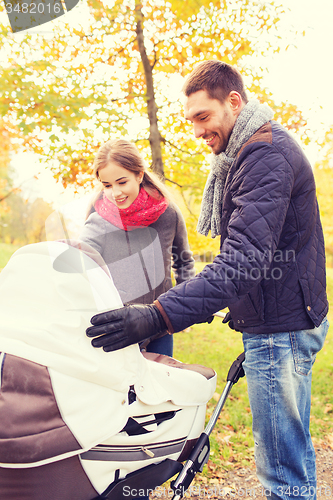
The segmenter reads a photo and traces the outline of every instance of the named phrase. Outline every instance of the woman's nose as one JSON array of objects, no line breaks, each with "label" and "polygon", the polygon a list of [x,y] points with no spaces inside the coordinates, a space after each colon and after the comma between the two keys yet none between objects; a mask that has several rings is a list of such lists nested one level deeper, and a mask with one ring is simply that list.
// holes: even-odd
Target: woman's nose
[{"label": "woman's nose", "polygon": [[115,198],[121,195],[122,193],[122,192],[119,186],[116,185],[111,188],[113,197]]}]

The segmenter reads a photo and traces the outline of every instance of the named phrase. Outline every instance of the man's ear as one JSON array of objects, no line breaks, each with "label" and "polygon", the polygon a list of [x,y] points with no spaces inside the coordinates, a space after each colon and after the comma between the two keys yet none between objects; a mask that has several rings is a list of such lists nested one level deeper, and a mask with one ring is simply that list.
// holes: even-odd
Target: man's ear
[{"label": "man's ear", "polygon": [[229,104],[232,111],[236,115],[238,115],[244,106],[245,105],[240,94],[239,93],[235,91],[231,91],[228,97]]}]

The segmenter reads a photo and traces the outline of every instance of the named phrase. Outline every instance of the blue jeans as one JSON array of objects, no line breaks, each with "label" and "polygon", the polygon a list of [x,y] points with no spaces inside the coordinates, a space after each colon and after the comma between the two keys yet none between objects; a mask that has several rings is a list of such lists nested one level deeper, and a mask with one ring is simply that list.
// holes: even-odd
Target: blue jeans
[{"label": "blue jeans", "polygon": [[255,458],[258,478],[265,490],[267,498],[288,500],[295,499],[316,500],[316,472],[315,453],[309,430],[311,398],[311,384],[312,368],[317,352],[322,348],[329,326],[326,318],[320,326],[311,330],[306,330],[272,334],[252,334],[242,333],[245,352],[245,361],[243,365],[246,376],[253,422],[253,434],[255,445]]}]

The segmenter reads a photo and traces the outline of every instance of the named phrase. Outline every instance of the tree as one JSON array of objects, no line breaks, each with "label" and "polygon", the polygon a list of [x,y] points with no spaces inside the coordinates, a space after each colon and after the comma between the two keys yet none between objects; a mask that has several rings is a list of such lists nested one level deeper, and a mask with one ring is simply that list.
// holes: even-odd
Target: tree
[{"label": "tree", "polygon": [[10,177],[10,160],[12,152],[17,149],[18,145],[13,142],[13,140],[17,134],[15,130],[11,129],[4,121],[0,119],[0,212],[6,209],[5,201],[15,190],[12,185],[12,181]]},{"label": "tree", "polygon": [[[87,0],[91,15],[88,27],[80,29],[61,24],[52,38],[29,34],[19,43],[7,32],[3,32],[3,48],[7,57],[0,79],[0,91],[3,96],[0,107],[0,113],[18,126],[25,136],[28,148],[47,156],[55,177],[64,184],[90,185],[93,158],[100,144],[112,136],[128,136],[136,142],[153,169],[170,185],[177,186],[194,222],[207,172],[207,147],[194,142],[191,129],[183,119],[178,95],[179,79],[191,70],[197,61],[216,58],[237,65],[244,73],[252,96],[268,101],[277,112],[277,118],[291,128],[298,128],[305,123],[298,109],[288,104],[275,105],[268,90],[260,88],[260,75],[252,67],[250,59],[261,53],[269,54],[281,44],[276,31],[283,10],[272,2],[252,0],[196,0],[163,2],[159,0]],[[139,119],[140,126],[134,127],[134,121]]]},{"label": "tree", "polygon": [[45,227],[45,222],[47,218],[53,211],[52,206],[39,197],[33,201],[26,200],[18,193],[13,193],[8,199],[7,204],[8,210],[0,216],[0,241],[12,244],[28,244],[46,240]]}]

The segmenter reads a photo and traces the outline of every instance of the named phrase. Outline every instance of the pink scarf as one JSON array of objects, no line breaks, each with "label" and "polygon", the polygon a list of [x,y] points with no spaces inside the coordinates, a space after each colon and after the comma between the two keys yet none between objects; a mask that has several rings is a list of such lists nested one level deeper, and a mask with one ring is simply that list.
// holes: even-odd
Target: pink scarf
[{"label": "pink scarf", "polygon": [[148,194],[141,186],[138,196],[128,208],[120,209],[103,194],[103,198],[96,200],[94,207],[98,214],[106,220],[117,227],[126,231],[132,230],[141,227],[148,226],[157,220],[165,211],[169,204],[168,200],[163,197],[157,199]]}]

